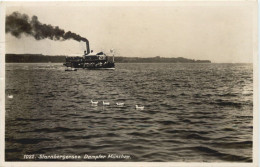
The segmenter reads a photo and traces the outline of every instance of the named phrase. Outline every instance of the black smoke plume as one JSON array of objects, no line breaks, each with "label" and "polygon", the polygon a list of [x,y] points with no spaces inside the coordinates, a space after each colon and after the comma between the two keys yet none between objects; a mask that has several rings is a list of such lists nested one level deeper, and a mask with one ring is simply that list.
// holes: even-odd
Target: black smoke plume
[{"label": "black smoke plume", "polygon": [[37,40],[45,39],[47,38],[53,40],[66,40],[71,39],[75,40],[79,42],[81,41],[89,43],[88,42],[87,38],[82,37],[79,35],[70,31],[66,32],[62,29],[61,30],[58,26],[46,25],[48,24],[43,24],[38,20],[37,16],[32,16],[31,20],[28,15],[19,13],[20,12],[13,12],[13,13],[7,16],[6,17],[6,33],[10,33],[14,36],[18,38],[20,38],[22,34],[32,36]]}]

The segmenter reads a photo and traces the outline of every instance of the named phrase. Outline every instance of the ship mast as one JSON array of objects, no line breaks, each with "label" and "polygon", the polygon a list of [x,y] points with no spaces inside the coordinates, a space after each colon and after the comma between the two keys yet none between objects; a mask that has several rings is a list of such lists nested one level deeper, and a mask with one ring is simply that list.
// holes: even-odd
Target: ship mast
[{"label": "ship mast", "polygon": [[114,62],[114,52],[113,54],[113,64]]},{"label": "ship mast", "polygon": [[114,50],[112,49],[110,49],[110,52],[113,53],[113,60],[112,58],[114,64]]}]

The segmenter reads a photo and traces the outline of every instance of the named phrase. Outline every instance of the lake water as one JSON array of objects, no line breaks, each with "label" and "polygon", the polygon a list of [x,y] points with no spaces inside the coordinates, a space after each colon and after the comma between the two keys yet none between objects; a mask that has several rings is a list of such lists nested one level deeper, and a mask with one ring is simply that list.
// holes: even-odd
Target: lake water
[{"label": "lake water", "polygon": [[[5,159],[9,161],[38,161],[49,160],[61,161],[62,159],[53,156],[81,156],[77,159],[66,159],[80,161],[95,161],[94,156],[105,156],[108,158],[97,158],[96,161],[155,161],[188,162],[252,162],[253,106],[253,64],[247,64],[116,64],[116,70],[112,71],[84,70],[83,69],[73,72],[65,72],[62,64],[31,64],[6,64],[6,86]],[[144,106],[144,110],[135,110],[135,104]],[[102,100],[110,102],[109,106],[102,106]],[[122,101],[125,105],[121,108],[115,104]],[[99,101],[98,106],[93,106],[90,101]],[[12,94],[14,98],[8,98],[7,94]]]}]

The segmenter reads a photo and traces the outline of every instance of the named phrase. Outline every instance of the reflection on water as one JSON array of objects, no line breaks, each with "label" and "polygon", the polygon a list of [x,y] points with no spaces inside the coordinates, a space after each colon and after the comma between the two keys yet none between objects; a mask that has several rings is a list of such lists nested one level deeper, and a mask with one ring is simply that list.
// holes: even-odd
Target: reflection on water
[{"label": "reflection on water", "polygon": [[[118,161],[148,161],[195,162],[216,162],[221,161],[252,162],[253,99],[253,69],[252,64],[116,64],[116,71],[79,70],[75,72],[65,72],[61,64],[6,64],[6,160],[24,160],[24,154],[55,154],[76,155],[121,154],[130,155],[132,159],[118,159]],[[136,110],[135,105],[141,105],[145,106],[144,110]],[[102,106],[102,100],[110,102],[109,106]],[[93,106],[90,101],[99,101],[98,106]],[[13,94],[13,99],[8,99],[7,94]],[[124,106],[117,106],[116,103],[124,103]]]}]

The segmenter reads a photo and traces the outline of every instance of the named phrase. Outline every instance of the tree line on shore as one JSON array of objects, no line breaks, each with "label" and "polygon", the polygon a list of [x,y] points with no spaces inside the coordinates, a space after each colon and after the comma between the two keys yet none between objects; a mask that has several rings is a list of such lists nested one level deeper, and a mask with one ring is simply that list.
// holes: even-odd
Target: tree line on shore
[{"label": "tree line on shore", "polygon": [[[61,63],[65,62],[66,58],[66,56],[62,55],[52,56],[48,55],[36,54],[6,54],[6,63],[46,63],[50,62],[55,63]],[[116,63],[211,63],[211,61],[207,60],[199,60],[189,59],[181,57],[173,58],[166,58],[158,56],[156,57],[143,58],[137,57],[118,57],[116,55],[114,59]]]}]

